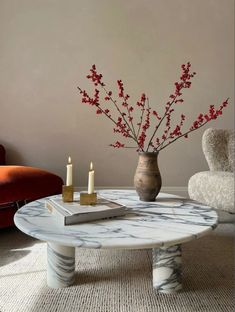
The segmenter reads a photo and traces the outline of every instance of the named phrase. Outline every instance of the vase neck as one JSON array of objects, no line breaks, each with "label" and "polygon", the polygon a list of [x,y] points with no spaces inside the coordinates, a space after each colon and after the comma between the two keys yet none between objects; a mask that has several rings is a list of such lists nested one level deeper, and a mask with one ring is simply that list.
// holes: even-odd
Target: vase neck
[{"label": "vase neck", "polygon": [[139,152],[139,156],[148,157],[157,157],[159,153],[158,151],[156,152]]}]

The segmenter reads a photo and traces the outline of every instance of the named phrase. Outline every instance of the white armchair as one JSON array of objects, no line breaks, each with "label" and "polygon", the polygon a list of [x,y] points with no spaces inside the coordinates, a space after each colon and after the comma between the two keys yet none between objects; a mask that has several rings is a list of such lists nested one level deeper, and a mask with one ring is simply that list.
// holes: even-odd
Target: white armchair
[{"label": "white armchair", "polygon": [[204,132],[202,140],[202,148],[210,170],[196,173],[189,179],[188,186],[188,192],[190,198],[209,205],[222,211],[235,214],[234,201],[234,152],[235,148],[234,131],[232,130],[214,129],[210,128]]}]

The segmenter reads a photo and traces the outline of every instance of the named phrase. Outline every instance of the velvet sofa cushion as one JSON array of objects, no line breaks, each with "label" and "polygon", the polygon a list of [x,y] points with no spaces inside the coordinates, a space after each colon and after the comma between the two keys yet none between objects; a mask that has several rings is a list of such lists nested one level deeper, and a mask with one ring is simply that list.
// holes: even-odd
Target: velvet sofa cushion
[{"label": "velvet sofa cushion", "polygon": [[5,154],[6,154],[4,146],[0,144],[0,165],[5,165]]},{"label": "velvet sofa cushion", "polygon": [[13,222],[14,215],[16,211],[16,207],[13,202],[12,204],[5,206],[2,207],[0,204],[0,229],[12,226],[14,225],[14,220]]},{"label": "velvet sofa cushion", "polygon": [[63,180],[58,176],[54,174],[41,169],[31,167],[21,166],[0,166],[0,204],[17,201],[24,200],[32,200],[44,197],[55,194],[59,194],[62,190]]}]

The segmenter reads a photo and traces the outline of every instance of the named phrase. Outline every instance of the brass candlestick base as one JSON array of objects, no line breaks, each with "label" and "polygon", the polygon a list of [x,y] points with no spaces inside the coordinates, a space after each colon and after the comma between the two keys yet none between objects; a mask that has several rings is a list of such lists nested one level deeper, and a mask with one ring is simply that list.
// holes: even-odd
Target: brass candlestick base
[{"label": "brass candlestick base", "polygon": [[80,205],[95,205],[97,202],[97,193],[87,194],[89,193],[81,192],[80,195]]},{"label": "brass candlestick base", "polygon": [[73,202],[74,189],[73,186],[71,186],[63,185],[62,188],[62,197],[64,202]]}]

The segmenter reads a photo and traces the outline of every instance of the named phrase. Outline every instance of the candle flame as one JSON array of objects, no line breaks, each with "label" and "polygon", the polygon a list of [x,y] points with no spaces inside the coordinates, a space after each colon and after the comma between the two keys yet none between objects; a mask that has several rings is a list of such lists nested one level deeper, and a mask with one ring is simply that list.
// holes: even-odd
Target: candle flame
[{"label": "candle flame", "polygon": [[71,164],[72,163],[71,158],[69,155],[68,160],[68,164]]},{"label": "candle flame", "polygon": [[90,166],[90,171],[94,170],[93,169],[93,163],[91,161]]}]

